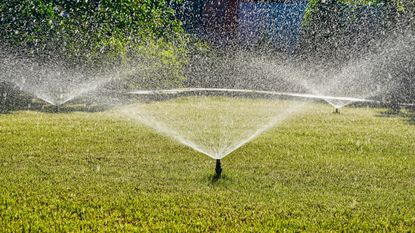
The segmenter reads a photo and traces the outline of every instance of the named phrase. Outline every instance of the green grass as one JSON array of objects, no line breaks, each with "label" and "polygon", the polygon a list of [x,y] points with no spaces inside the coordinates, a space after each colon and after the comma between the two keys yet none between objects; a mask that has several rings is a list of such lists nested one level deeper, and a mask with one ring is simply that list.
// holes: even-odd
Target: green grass
[{"label": "green grass", "polygon": [[315,104],[311,110],[291,119],[288,123],[273,129],[231,154],[222,161],[225,177],[217,182],[211,182],[215,162],[207,157],[135,123],[111,117],[112,113],[60,113],[19,112],[0,116],[0,232],[33,231],[149,231],[208,231],[239,232],[244,231],[273,232],[281,230],[296,231],[415,231],[415,125],[399,117],[382,117],[379,110],[360,108],[346,108],[340,115],[332,113],[331,107]]}]

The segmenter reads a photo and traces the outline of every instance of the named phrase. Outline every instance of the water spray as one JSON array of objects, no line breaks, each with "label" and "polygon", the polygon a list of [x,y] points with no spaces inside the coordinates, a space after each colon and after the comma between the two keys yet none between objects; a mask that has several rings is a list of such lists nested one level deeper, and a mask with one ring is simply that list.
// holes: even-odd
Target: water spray
[{"label": "water spray", "polygon": [[214,179],[218,179],[221,178],[222,170],[221,164],[221,160],[219,159],[217,159],[216,162],[215,172]]}]

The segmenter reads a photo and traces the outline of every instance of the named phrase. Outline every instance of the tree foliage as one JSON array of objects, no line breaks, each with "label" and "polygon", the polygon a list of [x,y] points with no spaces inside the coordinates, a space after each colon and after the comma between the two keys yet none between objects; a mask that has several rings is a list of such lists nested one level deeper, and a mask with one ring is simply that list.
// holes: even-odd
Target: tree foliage
[{"label": "tree foliage", "polygon": [[31,56],[37,59],[59,59],[71,64],[104,65],[121,62],[145,56],[158,57],[158,62],[177,68],[183,60],[185,41],[182,25],[175,17],[175,13],[170,4],[181,2],[178,0],[47,0],[5,0],[0,2],[0,41],[10,47],[17,49],[26,56]]}]

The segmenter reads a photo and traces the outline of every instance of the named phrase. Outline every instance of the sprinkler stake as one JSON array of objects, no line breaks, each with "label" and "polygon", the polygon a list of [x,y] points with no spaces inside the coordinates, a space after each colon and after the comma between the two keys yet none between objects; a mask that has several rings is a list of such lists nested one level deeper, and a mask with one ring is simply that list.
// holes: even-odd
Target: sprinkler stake
[{"label": "sprinkler stake", "polygon": [[60,112],[60,105],[55,105],[53,111],[56,113]]},{"label": "sprinkler stake", "polygon": [[221,160],[219,159],[216,160],[216,165],[214,178],[217,179],[219,179],[221,177],[222,169],[221,164]]}]

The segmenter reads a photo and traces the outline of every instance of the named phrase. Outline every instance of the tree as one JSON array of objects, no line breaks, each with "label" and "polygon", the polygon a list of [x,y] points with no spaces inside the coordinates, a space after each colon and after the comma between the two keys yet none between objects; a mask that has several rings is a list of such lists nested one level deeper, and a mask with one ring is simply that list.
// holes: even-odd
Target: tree
[{"label": "tree", "polygon": [[170,5],[174,3],[180,4],[181,0],[81,0],[77,1],[61,0],[5,0],[0,2],[0,42],[17,51],[22,56],[32,58],[38,61],[46,63],[51,60],[59,60],[70,66],[104,67],[121,65],[129,61],[134,65],[139,65],[138,60],[152,60],[155,65],[154,69],[163,68],[164,75],[163,79],[178,79],[182,78],[180,71],[181,67],[186,60],[186,40],[181,22],[176,19],[174,10]]}]

